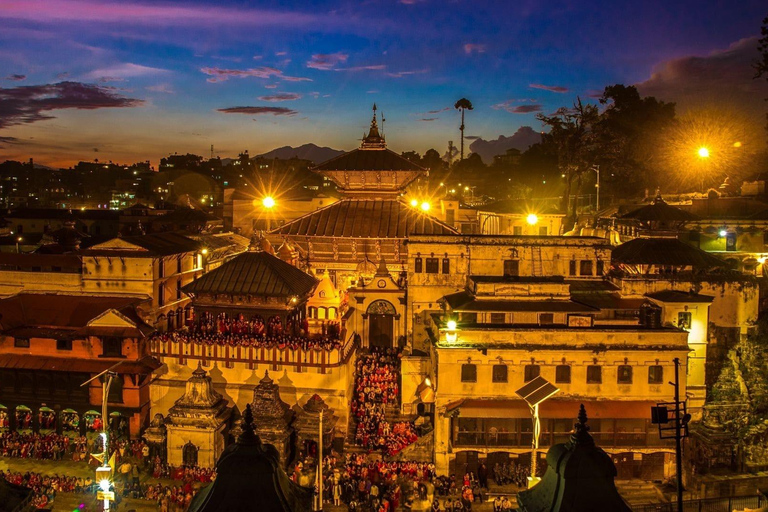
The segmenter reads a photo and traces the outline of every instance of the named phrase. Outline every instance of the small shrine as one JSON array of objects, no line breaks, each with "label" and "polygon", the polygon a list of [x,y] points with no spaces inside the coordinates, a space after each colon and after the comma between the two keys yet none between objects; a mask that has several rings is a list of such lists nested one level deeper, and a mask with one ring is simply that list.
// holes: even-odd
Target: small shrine
[{"label": "small shrine", "polygon": [[200,490],[190,504],[188,512],[248,512],[256,510],[275,512],[308,512],[312,510],[313,494],[312,489],[302,487],[292,481],[280,466],[277,450],[273,445],[263,443],[255,431],[251,405],[247,404],[243,415],[242,432],[236,442],[223,451],[216,464],[217,476],[215,481]]},{"label": "small shrine", "polygon": [[370,280],[361,275],[356,286],[351,287],[348,291],[350,303],[354,305],[355,311],[351,319],[347,324],[352,324],[355,331],[363,333],[363,347],[394,348],[403,348],[405,341],[404,333],[406,332],[405,317],[402,313],[405,309],[406,297],[405,288],[393,278],[384,257],[381,257],[377,268]]},{"label": "small shrine", "polygon": [[277,448],[280,458],[281,468],[286,466],[290,453],[291,441],[294,430],[290,425],[294,412],[280,397],[279,386],[269,376],[268,370],[254,390],[254,396],[252,404],[252,409],[259,421],[254,428],[261,439]]},{"label": "small shrine", "polygon": [[232,411],[226,399],[219,393],[213,389],[211,378],[198,362],[198,367],[187,381],[185,392],[169,410],[166,423],[168,464],[172,466],[193,465],[209,468],[214,466],[216,460],[224,450],[226,428]]},{"label": "small shrine", "polygon": [[150,456],[153,460],[158,455],[162,460],[166,460],[167,455],[166,451],[167,443],[167,428],[165,424],[165,419],[163,415],[159,413],[156,413],[151,421],[150,426],[146,428],[142,436],[147,443],[150,450]]},{"label": "small shrine", "polygon": [[340,311],[341,301],[341,292],[336,288],[327,271],[323,275],[323,276],[313,294],[309,299],[307,303],[308,323],[310,334],[327,334],[327,330],[331,325],[338,324],[340,316],[344,313]]},{"label": "small shrine", "polygon": [[314,394],[306,403],[302,408],[297,404],[292,407],[295,415],[293,426],[296,431],[299,452],[316,457],[317,455],[317,444],[319,439],[320,421],[320,415],[322,414],[323,445],[324,450],[330,447],[338,418],[333,411],[323,400],[318,394]]},{"label": "small shrine", "polygon": [[581,404],[574,432],[568,442],[556,444],[549,449],[546,457],[547,469],[541,481],[533,487],[518,494],[518,504],[520,512],[591,512],[598,511],[631,512],[631,509],[617,491],[614,480],[617,474],[616,467],[608,454],[597,446],[588,429],[586,409]]}]

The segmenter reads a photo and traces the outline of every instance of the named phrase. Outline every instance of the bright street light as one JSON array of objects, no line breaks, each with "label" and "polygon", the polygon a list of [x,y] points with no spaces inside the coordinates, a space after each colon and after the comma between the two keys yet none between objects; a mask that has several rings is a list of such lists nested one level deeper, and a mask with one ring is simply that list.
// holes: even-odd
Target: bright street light
[{"label": "bright street light", "polygon": [[275,200],[272,196],[267,196],[263,198],[262,202],[262,206],[265,208],[269,209],[273,208],[276,204]]},{"label": "bright street light", "polygon": [[422,202],[421,205],[421,209],[426,212],[430,210],[431,206],[430,203],[426,202]]},{"label": "bright street light", "polygon": [[538,216],[535,214],[532,213],[527,216],[526,220],[529,225],[534,225],[538,223]]},{"label": "bright street light", "polygon": [[410,205],[415,208],[416,207],[419,205],[418,200],[414,198],[410,201]]},{"label": "bright street light", "polygon": [[450,330],[456,330],[457,326],[457,322],[454,320],[449,320],[447,323],[447,328]]},{"label": "bright street light", "polygon": [[698,149],[697,153],[700,158],[709,158],[710,156],[710,152],[708,148],[703,146]]}]

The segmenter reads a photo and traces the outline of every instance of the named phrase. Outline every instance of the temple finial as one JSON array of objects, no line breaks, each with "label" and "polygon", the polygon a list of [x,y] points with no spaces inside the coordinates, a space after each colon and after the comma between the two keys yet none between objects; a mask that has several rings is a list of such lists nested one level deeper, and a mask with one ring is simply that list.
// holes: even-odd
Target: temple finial
[{"label": "temple finial", "polygon": [[587,445],[594,444],[594,440],[589,433],[590,428],[587,424],[588,418],[586,410],[583,404],[581,404],[577,418],[578,422],[574,426],[575,430],[571,437],[571,442],[575,444]]},{"label": "temple finial", "polygon": [[260,443],[260,441],[254,430],[253,415],[250,402],[246,406],[241,424],[241,433],[238,439],[238,443]]},{"label": "temple finial", "polygon": [[373,109],[373,113],[370,130],[367,135],[364,135],[363,142],[361,146],[362,149],[382,149],[386,147],[384,137],[380,134],[378,126],[376,114],[377,108],[376,104],[374,102]]}]

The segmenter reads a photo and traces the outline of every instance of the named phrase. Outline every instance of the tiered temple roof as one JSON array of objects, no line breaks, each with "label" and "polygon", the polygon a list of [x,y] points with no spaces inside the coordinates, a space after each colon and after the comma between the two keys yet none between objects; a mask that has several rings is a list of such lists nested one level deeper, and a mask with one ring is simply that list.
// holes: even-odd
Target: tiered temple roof
[{"label": "tiered temple roof", "polygon": [[186,425],[217,428],[227,419],[231,413],[226,399],[213,388],[211,378],[198,362],[198,367],[187,381],[185,393],[175,403],[169,410],[168,418],[171,425]]}]

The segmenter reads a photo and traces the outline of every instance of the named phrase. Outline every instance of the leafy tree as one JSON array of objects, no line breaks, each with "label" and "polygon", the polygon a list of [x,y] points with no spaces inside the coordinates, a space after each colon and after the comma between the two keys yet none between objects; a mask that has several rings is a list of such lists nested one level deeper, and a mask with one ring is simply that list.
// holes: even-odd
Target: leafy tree
[{"label": "leafy tree", "polygon": [[442,159],[439,152],[434,149],[428,149],[425,153],[422,159],[421,165],[431,171],[438,171],[444,167],[445,163]]},{"label": "leafy tree", "polygon": [[414,151],[410,151],[406,152],[402,152],[401,155],[403,157],[409,161],[417,165],[422,165],[422,159],[418,152]]},{"label": "leafy tree", "polygon": [[675,122],[675,104],[662,102],[653,97],[641,98],[636,87],[617,84],[606,87],[599,102],[606,107],[595,127],[596,137],[600,150],[594,163],[600,165],[601,175],[601,185],[608,193],[612,192],[625,197],[647,187],[655,188],[664,179],[659,175],[660,163],[660,148],[664,142],[668,132]]},{"label": "leafy tree", "polygon": [[454,104],[455,109],[460,110],[461,114],[461,123],[460,127],[461,137],[461,141],[460,160],[464,160],[464,132],[465,128],[464,119],[464,115],[466,110],[473,110],[472,104],[467,98],[462,98]]},{"label": "leafy tree", "polygon": [[544,143],[553,145],[557,157],[559,170],[565,178],[565,189],[562,198],[561,209],[565,212],[568,219],[575,219],[575,202],[571,205],[569,200],[573,183],[577,180],[577,190],[581,183],[581,176],[590,170],[595,162],[598,147],[594,129],[600,118],[597,106],[583,103],[578,97],[572,108],[560,108],[551,116],[538,113],[537,117],[550,131],[543,136]]}]

